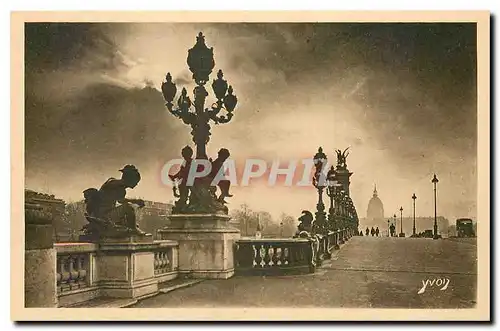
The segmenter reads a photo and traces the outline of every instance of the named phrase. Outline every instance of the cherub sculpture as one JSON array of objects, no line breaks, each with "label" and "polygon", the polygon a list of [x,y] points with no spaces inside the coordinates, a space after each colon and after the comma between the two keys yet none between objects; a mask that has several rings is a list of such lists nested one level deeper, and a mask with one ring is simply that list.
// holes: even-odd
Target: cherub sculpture
[{"label": "cherub sculpture", "polygon": [[83,229],[85,237],[95,238],[111,236],[109,237],[132,235],[143,235],[146,233],[139,229],[136,219],[135,211],[131,204],[137,204],[140,208],[144,207],[144,201],[140,199],[130,199],[126,198],[126,189],[131,188],[135,188],[141,179],[140,174],[136,167],[132,165],[127,165],[119,170],[122,174],[121,179],[110,178],[103,184],[99,190],[92,188],[87,189],[83,192],[85,200],[86,208],[85,217],[89,223]]},{"label": "cherub sculpture", "polygon": [[189,193],[190,189],[187,185],[187,180],[190,168],[192,163],[193,149],[187,146],[182,149],[181,154],[184,160],[184,163],[176,174],[172,175],[169,175],[170,179],[178,184],[173,186],[173,192],[175,197],[179,198],[176,202],[174,207],[175,211],[182,211],[185,207],[187,205],[187,201],[189,197]]},{"label": "cherub sculpture", "polygon": [[229,193],[230,184],[230,180],[217,178],[222,168],[223,171],[224,162],[230,157],[230,152],[225,148],[221,148],[218,153],[218,157],[211,163],[212,166],[211,171],[208,177],[208,181],[209,179],[212,187],[214,183],[221,190],[219,197],[217,197],[217,201],[222,203],[226,203],[225,198],[233,196]]},{"label": "cherub sculpture", "polygon": [[[224,162],[229,158],[230,154],[228,150],[224,148],[220,149],[216,160],[208,159],[211,165],[210,172],[205,176],[195,178],[189,187],[187,184],[191,166],[195,165],[198,167],[197,172],[203,170],[203,164],[199,164],[193,163],[193,150],[187,145],[182,151],[182,155],[185,161],[178,172],[173,175],[169,175],[171,180],[178,184],[174,188],[174,196],[179,198],[171,212],[180,214],[201,213],[216,213],[220,212],[227,214],[228,210],[225,198],[233,196],[229,193],[230,185],[230,180],[225,179],[223,171]],[[217,186],[220,190],[220,194],[217,197]]]}]

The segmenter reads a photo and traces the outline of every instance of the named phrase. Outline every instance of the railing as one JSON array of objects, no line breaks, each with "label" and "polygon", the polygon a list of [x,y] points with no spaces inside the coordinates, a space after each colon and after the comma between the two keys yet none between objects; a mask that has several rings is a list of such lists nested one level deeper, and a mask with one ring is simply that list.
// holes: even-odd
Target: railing
[{"label": "railing", "polygon": [[235,268],[237,274],[255,275],[276,274],[311,273],[315,272],[316,262],[315,255],[317,248],[315,247],[317,243],[314,240],[306,238],[291,238],[289,239],[244,239],[238,240],[235,244]]},{"label": "railing", "polygon": [[340,249],[340,245],[347,241],[350,235],[350,231],[347,229],[339,229],[334,231],[330,231],[326,234],[319,234],[315,236],[319,242],[318,247],[316,254],[316,261],[318,266],[322,266],[322,261],[325,260],[330,259],[334,250]]},{"label": "railing", "polygon": [[289,238],[273,239],[269,238],[257,239],[244,239],[238,240],[235,244],[235,266],[237,274],[254,275],[271,275],[301,273],[314,273],[317,266],[321,266],[324,260],[330,259],[334,250],[338,250],[342,244],[352,236],[352,230],[347,228],[334,231],[330,231],[326,234],[319,234],[305,238]]},{"label": "railing", "polygon": [[178,243],[174,241],[164,240],[160,241],[155,241],[155,243],[159,243],[159,247],[155,249],[154,254],[154,273],[155,277],[161,277],[172,273],[177,271],[178,269],[177,257]]},{"label": "railing", "polygon": [[155,276],[163,274],[172,271],[172,265],[168,255],[169,255],[169,251],[158,251],[154,253],[154,272]]},{"label": "railing", "polygon": [[58,296],[64,294],[85,288],[90,287],[92,283],[92,265],[91,259],[97,248],[95,244],[79,243],[59,243],[55,245],[57,253],[56,278]]},{"label": "railing", "polygon": [[98,296],[99,292],[98,287],[95,281],[95,258],[98,247],[96,244],[88,243],[54,243],[57,255],[56,270],[56,281],[58,301],[58,305],[62,307],[89,300]]},{"label": "railing", "polygon": [[[105,259],[108,253],[102,253],[102,248],[98,244],[88,243],[58,243],[54,245],[57,253],[56,276],[58,303],[59,307],[70,307],[95,298],[108,295],[106,291],[111,288],[121,285],[122,280],[117,281],[112,287],[108,285],[114,281],[110,280]],[[143,261],[152,261],[153,265],[154,275],[150,275],[158,284],[176,278],[178,274],[178,241],[162,240],[156,241],[149,245],[146,251],[142,251],[140,257],[145,252],[153,255],[153,260],[147,259]],[[118,275],[124,279],[134,279],[134,273],[128,267],[126,271],[132,273],[125,275]],[[126,254],[131,254],[125,260],[131,261],[133,252],[128,250]]]}]

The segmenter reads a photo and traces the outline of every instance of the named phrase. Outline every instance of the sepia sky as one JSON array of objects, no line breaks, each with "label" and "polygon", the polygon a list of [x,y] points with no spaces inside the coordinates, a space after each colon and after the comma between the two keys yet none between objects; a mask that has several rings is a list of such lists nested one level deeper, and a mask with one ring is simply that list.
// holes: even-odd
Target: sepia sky
[{"label": "sepia sky", "polygon": [[[191,92],[194,86],[186,62],[187,50],[194,45],[198,32],[203,31],[208,45],[214,47],[216,70],[221,69],[238,98],[235,116],[229,124],[213,126],[208,152],[213,157],[221,146],[227,148],[238,165],[248,158],[286,161],[312,157],[321,145],[331,161],[335,159],[335,149],[351,148],[347,162],[351,172],[351,195],[361,218],[365,216],[375,183],[387,217],[404,208],[404,217],[412,214],[412,193],[417,195],[417,216],[433,216],[433,188],[431,180],[434,171],[438,177],[438,213],[452,220],[459,217],[476,217],[476,149],[477,137],[476,74],[476,24],[241,24],[120,24],[26,24],[26,103],[25,107],[26,187],[50,193],[67,200],[80,200],[84,189],[99,186],[108,178],[119,176],[118,170],[125,164],[135,164],[141,172],[142,181],[130,195],[157,201],[173,200],[171,189],[162,185],[159,172],[166,161],[179,157],[181,148],[192,143],[189,128],[167,112],[159,89],[166,72],[171,71],[179,91],[183,85]],[[303,209],[314,210],[317,197],[313,188],[283,186],[283,180],[275,187],[268,187],[265,180],[258,180],[245,187],[235,187],[228,208],[236,208],[245,201],[252,209],[267,210],[276,216],[283,212],[297,217]]]}]

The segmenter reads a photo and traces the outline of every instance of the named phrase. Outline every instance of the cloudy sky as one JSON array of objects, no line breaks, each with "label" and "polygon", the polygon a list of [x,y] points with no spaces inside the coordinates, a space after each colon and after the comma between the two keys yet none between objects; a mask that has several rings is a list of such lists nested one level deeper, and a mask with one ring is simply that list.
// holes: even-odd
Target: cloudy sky
[{"label": "cloudy sky", "polygon": [[[434,172],[438,175],[438,213],[450,219],[465,216],[476,217],[476,145],[477,141],[476,70],[476,29],[475,24],[208,24],[120,24],[37,24],[26,24],[26,102],[25,106],[26,184],[28,188],[52,193],[67,200],[81,199],[83,189],[100,186],[108,177],[119,176],[118,169],[129,163],[138,166],[143,179],[132,195],[158,201],[172,201],[171,189],[162,185],[159,171],[166,161],[179,157],[180,149],[191,142],[190,129],[167,112],[159,88],[166,73],[170,71],[179,88],[185,85],[191,93],[193,85],[186,62],[187,50],[193,46],[200,30],[206,35],[207,44],[215,49],[216,70],[222,69],[228,82],[233,86],[239,101],[232,123],[213,127],[208,152],[214,156],[220,147],[227,147],[238,165],[248,157],[283,161],[312,157],[320,145],[331,159],[335,159],[334,149],[351,148],[347,164],[352,172],[351,195],[361,217],[365,216],[367,205],[376,183],[388,217],[403,207],[405,216],[411,215],[412,193],[417,195],[417,215],[433,216],[433,188],[430,181]],[[235,208],[245,201],[254,209],[266,210],[277,216],[282,212],[298,216],[303,209],[315,209],[316,196],[313,189],[282,186],[268,187],[264,181],[257,181],[248,187],[236,187],[229,208]]]}]

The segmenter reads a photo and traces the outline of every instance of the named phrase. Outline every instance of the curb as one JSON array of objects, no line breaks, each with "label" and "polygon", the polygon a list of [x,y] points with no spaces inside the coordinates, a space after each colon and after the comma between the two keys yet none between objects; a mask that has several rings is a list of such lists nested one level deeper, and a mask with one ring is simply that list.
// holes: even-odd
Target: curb
[{"label": "curb", "polygon": [[203,281],[203,279],[197,279],[193,280],[187,281],[184,283],[180,284],[164,288],[160,289],[159,292],[163,294],[168,293],[175,290],[186,287],[190,287],[190,286],[194,285]]},{"label": "curb", "polygon": [[201,282],[205,280],[206,279],[193,279],[180,284],[175,285],[163,288],[160,288],[157,293],[152,294],[138,299],[134,302],[130,302],[129,304],[119,307],[120,308],[125,308],[130,307],[145,299],[151,298],[160,295],[168,293],[176,290],[179,289],[192,286]]}]

